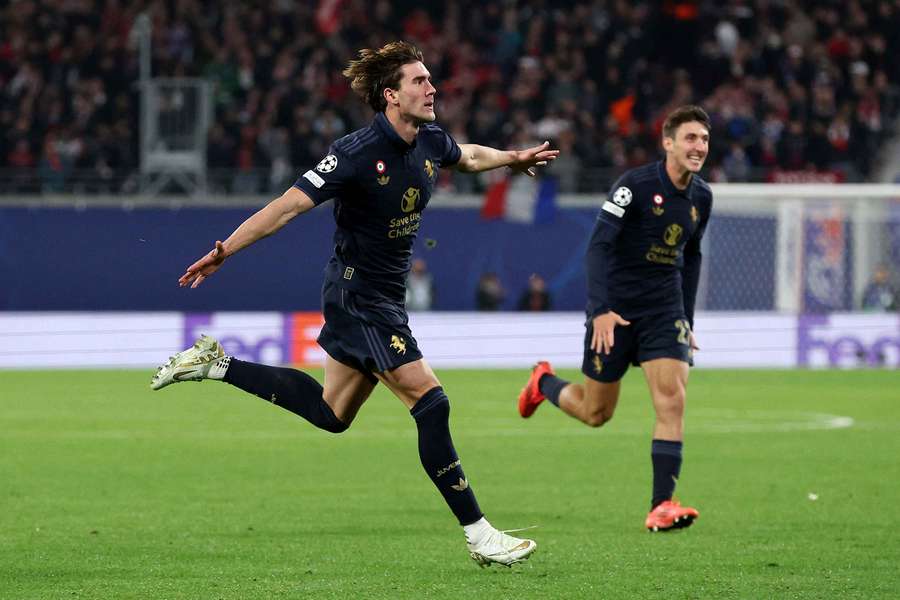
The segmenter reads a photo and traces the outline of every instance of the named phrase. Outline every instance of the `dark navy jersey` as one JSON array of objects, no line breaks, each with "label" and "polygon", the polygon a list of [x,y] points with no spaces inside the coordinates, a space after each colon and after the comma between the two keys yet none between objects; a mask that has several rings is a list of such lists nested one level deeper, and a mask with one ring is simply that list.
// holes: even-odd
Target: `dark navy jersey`
[{"label": "dark navy jersey", "polygon": [[666,312],[682,311],[692,324],[700,266],[700,242],[709,219],[712,206],[711,188],[696,173],[685,190],[678,190],[667,175],[664,161],[641,166],[626,172],[613,186],[607,199],[602,205],[587,253],[588,301],[587,312],[590,317],[612,310],[626,319]]},{"label": "dark navy jersey", "polygon": [[316,205],[333,198],[336,227],[334,238],[334,253],[326,268],[326,279],[359,293],[383,297],[402,304],[405,297],[405,283],[410,267],[412,248],[425,209],[433,191],[439,167],[455,165],[461,157],[461,149],[450,136],[435,124],[422,124],[412,144],[406,143],[396,132],[383,113],[379,113],[369,127],[354,132],[334,142],[325,157],[316,167],[305,172],[294,185],[308,195]]}]

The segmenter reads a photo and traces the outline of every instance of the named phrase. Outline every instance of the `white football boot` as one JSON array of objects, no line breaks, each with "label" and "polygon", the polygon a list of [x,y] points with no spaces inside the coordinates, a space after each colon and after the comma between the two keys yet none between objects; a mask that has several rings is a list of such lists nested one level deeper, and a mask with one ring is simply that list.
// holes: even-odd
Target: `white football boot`
[{"label": "white football boot", "polygon": [[476,541],[466,541],[471,556],[481,568],[495,563],[506,566],[510,566],[514,564],[528,559],[537,547],[536,541],[528,539],[522,539],[511,536],[507,532],[498,530],[489,524],[480,534]]},{"label": "white football boot", "polygon": [[159,368],[151,380],[150,386],[152,390],[157,390],[174,383],[185,381],[198,381],[211,378],[216,379],[222,379],[230,361],[230,357],[226,356],[220,344],[213,338],[202,334],[193,346],[172,356],[167,363]]}]

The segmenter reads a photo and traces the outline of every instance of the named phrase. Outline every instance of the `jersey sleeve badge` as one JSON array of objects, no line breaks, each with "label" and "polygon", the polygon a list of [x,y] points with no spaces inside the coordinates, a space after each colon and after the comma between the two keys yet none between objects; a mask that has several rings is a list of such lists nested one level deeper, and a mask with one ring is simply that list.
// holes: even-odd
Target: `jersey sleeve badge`
[{"label": "jersey sleeve badge", "polygon": [[333,154],[329,154],[319,162],[315,169],[321,173],[328,173],[334,171],[337,166],[338,162],[337,157]]}]

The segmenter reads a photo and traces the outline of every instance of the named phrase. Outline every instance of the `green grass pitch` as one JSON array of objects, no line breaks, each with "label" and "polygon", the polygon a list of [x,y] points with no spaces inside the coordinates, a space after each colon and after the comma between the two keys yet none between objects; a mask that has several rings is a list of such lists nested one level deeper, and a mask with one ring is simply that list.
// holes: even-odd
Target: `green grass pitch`
[{"label": "green grass pitch", "polygon": [[0,371],[0,599],[65,599],[476,598],[861,598],[900,598],[900,375],[894,371],[693,371],[689,391],[685,460],[677,495],[702,512],[692,529],[669,534],[649,534],[642,527],[649,500],[651,407],[640,372],[627,375],[617,416],[600,430],[586,428],[545,403],[530,421],[518,418],[514,401],[528,371],[439,371],[452,402],[451,425],[463,466],[488,518],[501,529],[527,527],[540,546],[530,562],[481,570],[468,558],[461,531],[418,463],[414,423],[398,400],[378,389],[347,433],[337,436],[321,432],[291,414],[219,382],[183,383],[155,393],[148,390],[150,371]]}]

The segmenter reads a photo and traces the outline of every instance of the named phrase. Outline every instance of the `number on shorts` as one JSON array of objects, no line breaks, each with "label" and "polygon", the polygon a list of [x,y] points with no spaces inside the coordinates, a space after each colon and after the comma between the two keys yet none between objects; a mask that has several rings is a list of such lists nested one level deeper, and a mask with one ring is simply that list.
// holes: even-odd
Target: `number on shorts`
[{"label": "number on shorts", "polygon": [[691,331],[689,322],[685,319],[680,319],[675,322],[675,326],[679,331],[677,338],[677,342],[684,345],[689,345],[689,338]]}]

